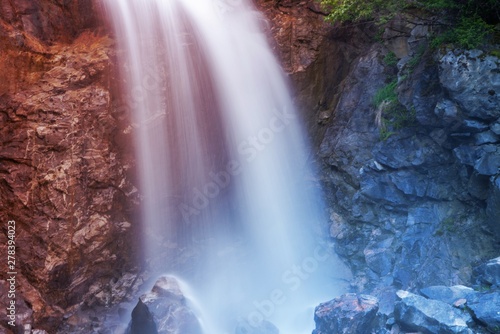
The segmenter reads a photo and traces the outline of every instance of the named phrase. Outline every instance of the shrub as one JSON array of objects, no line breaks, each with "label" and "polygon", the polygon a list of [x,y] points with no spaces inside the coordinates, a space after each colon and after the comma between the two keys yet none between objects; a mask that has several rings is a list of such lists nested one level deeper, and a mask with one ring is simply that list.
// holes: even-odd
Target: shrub
[{"label": "shrub", "polygon": [[454,44],[459,47],[468,48],[476,48],[485,42],[487,36],[493,32],[495,24],[500,22],[500,1],[495,0],[379,0],[318,0],[329,13],[325,19],[331,22],[338,22],[372,20],[382,25],[391,17],[407,8],[418,8],[447,21],[450,26],[434,38],[432,45],[437,47],[443,44]]}]

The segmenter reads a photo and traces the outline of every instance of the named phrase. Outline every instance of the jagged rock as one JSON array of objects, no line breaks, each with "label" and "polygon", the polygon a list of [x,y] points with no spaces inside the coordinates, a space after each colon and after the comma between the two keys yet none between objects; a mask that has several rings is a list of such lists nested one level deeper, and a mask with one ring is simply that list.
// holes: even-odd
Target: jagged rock
[{"label": "jagged rock", "polygon": [[157,326],[158,334],[182,334],[186,333],[193,334],[202,334],[203,332],[198,319],[188,305],[188,300],[185,298],[178,282],[174,277],[168,276],[163,276],[158,279],[154,285],[151,291],[141,296],[141,299],[153,315]]},{"label": "jagged rock", "polygon": [[373,154],[376,160],[382,164],[395,169],[409,167],[415,167],[425,165],[426,167],[439,166],[450,162],[450,154],[430,138],[426,136],[422,136],[411,132],[403,133],[399,136],[393,136],[387,140],[378,143],[373,150]]},{"label": "jagged rock", "polygon": [[[452,101],[444,99],[438,102],[437,102],[436,106],[434,110],[434,114],[445,124],[452,124],[458,121],[460,117],[461,112],[459,107]],[[471,123],[469,126],[474,127],[475,123]],[[488,128],[486,125],[486,129]]]},{"label": "jagged rock", "polygon": [[424,298],[406,291],[401,290],[396,293],[400,299],[395,306],[395,319],[401,325],[404,330],[421,332],[425,334],[432,334],[436,333],[449,334],[455,333],[462,334],[472,334],[473,332],[468,327],[468,323],[472,323],[472,320],[468,314],[462,312],[443,302]]},{"label": "jagged rock", "polygon": [[500,327],[500,292],[494,292],[490,293],[486,293],[479,297],[477,301],[466,304],[471,309],[473,313],[475,318],[482,324],[487,326],[493,333],[497,331]]},{"label": "jagged rock", "polygon": [[471,288],[461,285],[449,287],[443,286],[432,286],[421,289],[420,293],[427,298],[441,301],[446,303],[452,305],[458,300],[462,299],[469,300],[477,295],[477,292]]},{"label": "jagged rock", "polygon": [[498,70],[500,66],[500,62],[498,58],[486,54],[482,51],[478,50],[462,51],[457,50],[449,52],[440,59],[439,72],[440,82],[447,91],[452,100],[457,102],[468,116],[489,121],[500,117],[500,82],[498,79]]},{"label": "jagged rock", "polygon": [[477,280],[484,284],[492,286],[492,285],[500,287],[500,257],[492,259],[485,263],[474,269],[474,273]]},{"label": "jagged rock", "polygon": [[479,159],[474,163],[474,168],[477,172],[477,173],[481,175],[485,175],[489,176],[498,174],[500,171],[500,148],[495,145],[482,145],[481,148],[481,155]]},{"label": "jagged rock", "polygon": [[499,143],[500,139],[493,131],[485,131],[487,132],[482,132],[477,134],[474,136],[475,140],[475,144],[478,145],[490,144]]},{"label": "jagged rock", "polygon": [[378,242],[375,240],[368,244],[364,250],[364,254],[367,265],[369,268],[381,276],[384,276],[388,274],[392,271],[393,260],[392,249],[393,237],[389,237],[385,239]]},{"label": "jagged rock", "polygon": [[138,303],[133,310],[131,316],[131,320],[130,329],[127,334],[158,334],[157,326],[154,320],[153,316],[146,305],[139,299]]},{"label": "jagged rock", "polygon": [[[0,12],[0,39],[2,46],[0,92],[0,171],[2,178],[0,185],[0,221],[15,220],[19,292],[17,297],[28,305],[32,315],[24,322],[54,334],[64,323],[75,319],[64,315],[76,313],[75,308],[85,307],[110,306],[109,302],[117,303],[117,299],[99,298],[121,274],[131,268],[136,245],[130,235],[134,211],[137,206],[137,195],[131,182],[131,172],[134,162],[130,154],[130,135],[123,135],[125,115],[112,108],[111,83],[115,83],[114,76],[112,39],[96,33],[98,17],[93,1],[74,0],[65,2],[45,0],[36,1],[15,0],[2,2]],[[7,243],[4,234],[0,234],[0,252],[4,253]],[[6,299],[1,299],[0,305],[3,309]]]},{"label": "jagged rock", "polygon": [[329,302],[323,303],[316,307],[315,312],[315,316],[316,328],[312,334],[328,334],[332,333],[351,334],[351,333],[366,334],[370,333],[377,325],[377,321],[376,317],[378,309],[378,301],[375,297],[367,295],[359,295],[351,293],[343,295]]}]

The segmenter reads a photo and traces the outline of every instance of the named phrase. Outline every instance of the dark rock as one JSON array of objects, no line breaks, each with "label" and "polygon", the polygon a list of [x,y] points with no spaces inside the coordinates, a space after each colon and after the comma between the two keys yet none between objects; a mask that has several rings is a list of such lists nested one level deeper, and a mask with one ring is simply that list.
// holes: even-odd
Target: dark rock
[{"label": "dark rock", "polygon": [[490,285],[490,286],[494,285],[500,287],[500,256],[487,262],[474,269],[474,273],[477,280],[483,284]]},{"label": "dark rock", "polygon": [[494,333],[497,332],[500,327],[500,292],[493,292],[484,294],[475,302],[466,304],[472,311],[474,316],[478,321],[484,325]]},{"label": "dark rock", "polygon": [[442,286],[432,286],[421,289],[420,293],[427,298],[441,301],[446,303],[452,306],[456,301],[461,299],[470,300],[476,296],[478,293],[471,288],[460,285],[450,287]]},{"label": "dark rock", "polygon": [[450,154],[439,145],[432,140],[431,138],[410,132],[399,135],[390,137],[388,140],[378,143],[373,150],[373,154],[376,160],[382,164],[395,169],[407,167],[415,167],[423,165],[429,167],[442,165],[450,162]]},{"label": "dark rock", "polygon": [[[439,76],[436,64],[429,65],[427,61],[420,61],[414,69],[406,70],[408,62],[415,57],[423,57],[421,51],[414,55],[407,57],[398,64],[400,66],[400,73],[406,73],[411,72],[407,79],[401,82],[398,87],[398,97],[401,104],[405,106],[408,111],[414,111],[416,119],[421,125],[434,127],[451,122],[458,116],[458,108],[455,112],[452,108],[446,108],[448,114],[443,119],[437,115],[435,111],[437,103],[443,99],[443,90],[439,82]],[[437,113],[440,114],[441,112],[439,107]],[[452,115],[456,112],[456,115]]]},{"label": "dark rock", "polygon": [[[498,176],[491,179],[489,197],[488,195],[486,212],[489,225],[491,229],[498,239],[500,236],[500,225],[499,221],[500,213],[500,177]],[[497,286],[499,281],[497,279]]]},{"label": "dark rock", "polygon": [[477,174],[477,172],[473,172],[469,179],[468,184],[468,190],[471,195],[481,200],[484,200],[488,199],[489,195],[490,182],[488,176],[482,175]]},{"label": "dark rock", "polygon": [[159,334],[182,334],[186,333],[193,334],[202,334],[203,332],[198,319],[189,306],[189,302],[182,293],[179,283],[174,277],[168,276],[163,276],[158,279],[150,292],[142,296],[141,299],[153,315],[156,322]]},{"label": "dark rock", "polygon": [[132,312],[131,318],[130,330],[127,334],[158,334],[157,326],[154,320],[153,316],[146,305],[140,299]]},{"label": "dark rock", "polygon": [[349,334],[353,333],[364,334],[369,334],[376,326],[376,317],[378,309],[378,302],[375,297],[366,295],[360,295],[352,294],[346,294],[329,302],[323,303],[316,307],[315,312],[315,316],[316,328],[312,334],[328,334],[332,333]]},{"label": "dark rock", "polygon": [[473,323],[469,315],[460,311],[445,303],[440,301],[427,299],[421,296],[416,295],[409,292],[400,290],[397,294],[400,299],[395,306],[395,316],[396,322],[400,324],[403,330],[412,331],[418,331],[427,334],[441,333],[445,334],[449,333],[472,334],[472,330],[469,329],[467,323]]}]

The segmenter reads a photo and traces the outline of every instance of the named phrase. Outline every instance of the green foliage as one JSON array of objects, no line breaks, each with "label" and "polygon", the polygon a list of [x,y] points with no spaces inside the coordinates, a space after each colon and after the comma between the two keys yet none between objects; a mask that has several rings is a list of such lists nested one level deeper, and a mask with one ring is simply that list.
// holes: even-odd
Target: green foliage
[{"label": "green foliage", "polygon": [[486,36],[493,32],[494,28],[493,26],[488,24],[480,17],[476,15],[472,17],[463,17],[458,24],[452,31],[451,35],[456,42],[455,42],[458,46],[469,49],[477,48],[484,43]]},{"label": "green foliage", "polygon": [[397,86],[397,80],[395,80],[383,87],[379,90],[376,93],[373,99],[373,101],[374,105],[378,108],[384,102],[389,103],[393,103],[397,102],[397,94],[396,90]]},{"label": "green foliage", "polygon": [[377,91],[373,99],[373,103],[380,114],[380,122],[379,126],[380,130],[380,140],[386,140],[398,130],[415,124],[416,117],[415,110],[413,109],[409,111],[400,104],[398,100],[397,89],[397,78]]},{"label": "green foliage", "polygon": [[368,1],[358,0],[320,0],[321,5],[329,12],[327,19],[328,21],[333,22],[358,21],[377,18],[378,19],[387,20],[387,15],[391,15],[396,12],[403,9],[406,3],[404,0],[372,0]]},{"label": "green foliage", "polygon": [[494,30],[494,24],[500,23],[500,1],[496,0],[383,0],[318,0],[329,13],[326,18],[329,22],[354,22],[368,20],[373,20],[380,25],[384,24],[397,13],[409,8],[417,8],[437,17],[445,18],[449,25],[442,33],[434,37],[430,45],[436,48],[444,44],[452,44],[459,47],[471,49],[479,47]]},{"label": "green foliage", "polygon": [[488,35],[494,32],[494,26],[488,24],[480,17],[476,15],[471,17],[462,17],[459,22],[449,29],[433,38],[430,44],[432,48],[438,48],[444,45],[450,44],[460,48],[471,49],[480,47],[485,41]]},{"label": "green foliage", "polygon": [[398,61],[398,60],[394,52],[390,51],[392,52],[387,53],[383,60],[386,65],[389,66],[393,66],[397,65]]}]

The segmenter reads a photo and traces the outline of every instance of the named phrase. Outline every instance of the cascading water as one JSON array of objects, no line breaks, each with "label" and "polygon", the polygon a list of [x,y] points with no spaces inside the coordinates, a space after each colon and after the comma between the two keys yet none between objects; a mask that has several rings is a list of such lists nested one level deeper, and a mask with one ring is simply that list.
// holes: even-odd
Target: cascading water
[{"label": "cascading water", "polygon": [[285,334],[310,332],[313,326],[313,316],[310,307],[339,294],[339,264],[315,237],[316,228],[326,221],[317,188],[309,179],[313,174],[307,162],[307,150],[284,77],[261,30],[264,21],[246,0],[104,0],[115,27],[123,69],[126,99],[123,103],[131,109],[136,136],[141,191],[144,197],[143,210],[145,256],[158,273],[173,269],[168,253],[179,254],[179,250],[188,249],[193,253],[190,257],[196,265],[176,267],[177,272],[192,288],[202,311],[206,334],[233,333],[239,321],[241,333],[249,333],[264,320],[272,321]]}]

